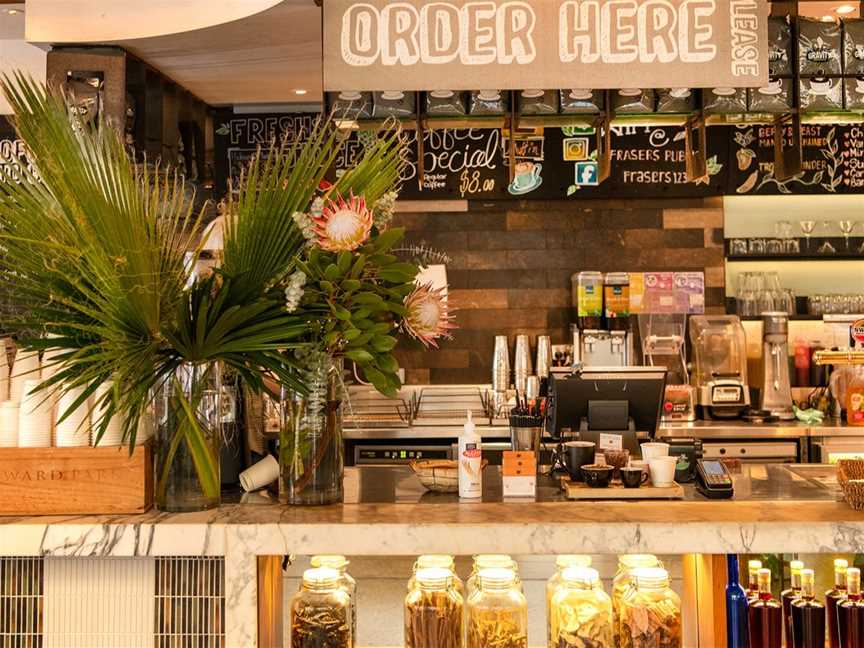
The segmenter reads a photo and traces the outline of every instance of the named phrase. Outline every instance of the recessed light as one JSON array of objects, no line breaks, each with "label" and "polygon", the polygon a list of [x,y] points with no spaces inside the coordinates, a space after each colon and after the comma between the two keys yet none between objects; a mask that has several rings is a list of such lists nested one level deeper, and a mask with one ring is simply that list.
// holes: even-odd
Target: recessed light
[{"label": "recessed light", "polygon": [[825,14],[821,17],[821,21],[826,22],[834,22],[835,20],[834,16]]},{"label": "recessed light", "polygon": [[295,89],[294,92],[297,95],[305,95],[309,92],[305,89]]},{"label": "recessed light", "polygon": [[853,5],[845,4],[836,8],[835,11],[838,14],[844,15],[849,14],[854,12],[856,8]]},{"label": "recessed light", "polygon": [[9,15],[13,15],[11,16],[17,15],[24,12],[22,10],[13,8],[9,8],[11,9],[6,9],[5,12]]}]

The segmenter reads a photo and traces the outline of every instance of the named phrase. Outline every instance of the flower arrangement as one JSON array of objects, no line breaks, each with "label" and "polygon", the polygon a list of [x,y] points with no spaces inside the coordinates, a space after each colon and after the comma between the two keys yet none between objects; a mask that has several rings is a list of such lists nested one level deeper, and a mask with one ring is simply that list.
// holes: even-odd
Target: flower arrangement
[{"label": "flower arrangement", "polygon": [[[155,419],[157,429],[156,470],[157,505],[170,508],[171,478],[174,464],[182,463],[204,494],[202,507],[219,502],[218,431],[211,427],[220,366],[233,371],[255,393],[282,391],[308,396],[316,385],[308,382],[311,354],[354,360],[378,389],[392,395],[399,386],[394,350],[398,330],[414,334],[429,344],[452,327],[445,303],[432,293],[412,297],[416,265],[400,263],[392,251],[403,232],[388,228],[402,161],[398,131],[370,141],[358,162],[330,185],[323,181],[343,147],[341,135],[329,120],[321,120],[302,142],[275,144],[255,157],[226,203],[223,249],[214,272],[196,272],[204,215],[194,211],[183,177],[157,166],[135,165],[120,136],[108,123],[84,123],[59,91],[49,90],[20,74],[3,80],[2,88],[15,113],[14,123],[34,163],[20,184],[0,184],[0,272],[7,283],[4,327],[25,351],[51,352],[54,374],[38,388],[53,396],[80,388],[83,394],[62,416],[87,406],[94,414],[94,435],[98,440],[114,417],[121,418],[127,443],[134,446],[140,420]],[[428,304],[437,303],[437,323]],[[96,392],[107,381],[114,389]]]}]

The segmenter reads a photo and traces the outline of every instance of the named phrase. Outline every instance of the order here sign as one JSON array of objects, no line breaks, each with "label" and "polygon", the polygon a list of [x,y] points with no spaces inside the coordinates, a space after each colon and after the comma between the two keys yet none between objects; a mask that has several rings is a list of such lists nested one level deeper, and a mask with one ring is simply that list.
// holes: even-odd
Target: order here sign
[{"label": "order here sign", "polygon": [[769,2],[762,0],[328,0],[324,2],[324,84],[326,90],[444,90],[553,88],[758,87],[768,83],[767,23]]}]

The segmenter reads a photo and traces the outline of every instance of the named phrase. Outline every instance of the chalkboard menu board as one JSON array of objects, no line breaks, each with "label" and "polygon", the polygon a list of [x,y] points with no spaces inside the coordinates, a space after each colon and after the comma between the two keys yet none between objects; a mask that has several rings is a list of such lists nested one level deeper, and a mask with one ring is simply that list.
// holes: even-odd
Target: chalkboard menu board
[{"label": "chalkboard menu board", "polygon": [[[404,134],[406,163],[401,196],[406,199],[543,199],[629,197],[700,197],[712,195],[864,193],[864,125],[803,125],[804,171],[801,176],[780,183],[773,177],[773,125],[717,126],[708,128],[708,178],[694,184],[685,181],[685,147],[683,127],[651,127],[622,126],[613,128],[611,177],[599,184],[595,134],[591,129],[549,128],[518,132],[515,143],[516,159],[515,178],[511,183],[508,152],[511,134],[505,129],[432,130],[424,132],[424,172],[421,184],[416,142],[417,133],[409,130]],[[216,123],[217,187],[222,191],[228,178],[236,175],[258,146],[267,146],[273,137],[303,138],[318,115],[234,115],[227,111]],[[373,132],[352,133],[336,165],[346,169],[361,155]]]},{"label": "chalkboard menu board", "polygon": [[760,126],[734,127],[730,137],[732,149],[728,176],[727,193],[732,195],[765,194],[813,194],[864,193],[864,127],[857,125],[804,124],[802,128],[803,162],[803,174],[785,181],[778,181],[773,174],[774,144],[774,126]]},{"label": "chalkboard menu board", "polygon": [[0,182],[19,182],[23,179],[22,169],[29,166],[24,143],[19,139],[12,125],[7,118],[0,116]]}]

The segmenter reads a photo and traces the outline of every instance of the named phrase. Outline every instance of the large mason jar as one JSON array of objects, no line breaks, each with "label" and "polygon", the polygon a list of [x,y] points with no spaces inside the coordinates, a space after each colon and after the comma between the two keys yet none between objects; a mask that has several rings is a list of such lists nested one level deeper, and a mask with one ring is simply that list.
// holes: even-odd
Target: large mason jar
[{"label": "large mason jar", "polygon": [[453,574],[449,569],[438,567],[418,569],[413,579],[414,584],[406,596],[404,608],[404,630],[405,648],[462,648],[464,633],[464,602],[462,597],[453,585]]},{"label": "large mason jar", "polygon": [[679,596],[671,589],[669,576],[665,568],[636,568],[632,574],[632,583],[621,603],[621,607],[619,628],[622,648],[682,648],[681,610],[681,602]]},{"label": "large mason jar", "polygon": [[477,576],[479,588],[470,596],[467,605],[467,648],[527,648],[528,607],[526,597],[521,591],[514,572],[510,569],[491,568],[481,570]]},{"label": "large mason jar", "polygon": [[353,642],[352,629],[353,625],[350,596],[340,582],[340,577],[338,571],[321,567],[304,571],[300,590],[293,596],[290,606],[290,635],[292,648],[351,648]]},{"label": "large mason jar", "polygon": [[581,648],[587,646],[594,648],[612,648],[613,644],[614,629],[611,598],[604,591],[597,571],[587,567],[573,567],[564,569],[552,595],[549,627],[551,636],[549,644],[550,648]]},{"label": "large mason jar", "polygon": [[[639,568],[662,567],[658,558],[651,554],[628,554],[619,556],[617,572],[613,580],[612,595],[613,615],[617,625],[620,619],[620,607],[622,599],[630,587],[634,570]],[[616,631],[614,640],[616,648],[620,648],[620,632]]]}]

